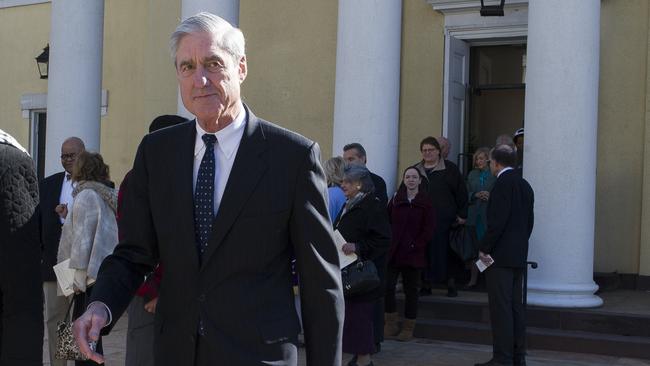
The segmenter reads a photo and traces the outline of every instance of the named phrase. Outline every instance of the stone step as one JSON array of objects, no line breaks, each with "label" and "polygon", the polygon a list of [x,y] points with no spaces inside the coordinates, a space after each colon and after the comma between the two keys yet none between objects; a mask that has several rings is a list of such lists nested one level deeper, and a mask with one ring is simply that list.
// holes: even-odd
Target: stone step
[{"label": "stone step", "polygon": [[[536,328],[571,331],[578,331],[601,334],[627,336],[650,337],[650,316],[648,315],[618,313],[596,309],[564,309],[529,306],[527,310],[527,326]],[[489,311],[487,302],[462,300],[462,298],[451,298],[431,296],[421,298],[419,304],[419,318],[439,320],[449,320],[489,324]],[[401,297],[398,301],[401,309],[403,300]]]},{"label": "stone step", "polygon": [[[533,327],[527,327],[527,346],[531,349],[539,349],[556,351],[586,353],[623,357],[650,359],[650,337],[625,336],[579,331],[572,331]],[[489,325],[483,322],[477,322],[419,318],[417,322],[414,335],[419,338],[490,345],[491,341],[491,333]]]}]

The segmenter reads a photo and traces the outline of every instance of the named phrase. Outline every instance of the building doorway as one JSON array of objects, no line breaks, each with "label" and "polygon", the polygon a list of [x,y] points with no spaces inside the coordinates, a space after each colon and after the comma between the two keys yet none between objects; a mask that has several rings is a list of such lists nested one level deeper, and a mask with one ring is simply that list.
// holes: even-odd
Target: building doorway
[{"label": "building doorway", "polygon": [[45,110],[30,110],[30,140],[29,149],[35,163],[38,180],[40,181],[44,178],[45,170],[45,156],[46,138],[47,114]]},{"label": "building doorway", "polygon": [[478,147],[493,147],[498,136],[504,134],[512,136],[517,129],[524,127],[525,83],[525,69],[526,43],[513,43],[509,44],[470,47],[468,112],[464,122],[464,147],[462,162],[464,173],[472,169],[472,154]]}]

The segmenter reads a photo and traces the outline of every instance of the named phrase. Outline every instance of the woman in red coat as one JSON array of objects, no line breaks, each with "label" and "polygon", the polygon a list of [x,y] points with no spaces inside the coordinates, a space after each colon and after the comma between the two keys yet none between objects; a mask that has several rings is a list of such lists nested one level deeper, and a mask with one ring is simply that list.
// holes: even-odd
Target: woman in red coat
[{"label": "woman in red coat", "polygon": [[[435,226],[435,214],[431,201],[424,191],[418,191],[422,178],[418,170],[413,167],[408,167],[403,174],[403,181],[397,192],[387,205],[393,234],[391,246],[389,251],[385,301],[385,327],[384,332],[386,337],[396,337],[401,341],[407,341],[412,338],[416,319],[421,272],[427,265],[426,245],[433,237]],[[401,332],[398,325],[398,315],[396,309],[395,288],[399,274],[402,275],[405,298],[405,312]]]}]

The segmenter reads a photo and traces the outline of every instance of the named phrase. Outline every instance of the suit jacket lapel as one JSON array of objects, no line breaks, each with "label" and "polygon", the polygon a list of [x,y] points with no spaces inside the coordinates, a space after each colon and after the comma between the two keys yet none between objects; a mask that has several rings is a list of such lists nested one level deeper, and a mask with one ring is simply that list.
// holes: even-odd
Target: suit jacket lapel
[{"label": "suit jacket lapel", "polygon": [[205,267],[210,258],[224,239],[233,224],[267,169],[268,165],[265,159],[266,142],[259,119],[246,107],[247,116],[246,129],[241,140],[216,218],[212,226],[212,231],[208,246],[203,256],[201,270]]},{"label": "suit jacket lapel", "polygon": [[196,130],[195,121],[187,123],[186,129],[182,133],[179,140],[177,159],[174,167],[169,167],[178,174],[174,174],[175,180],[173,185],[179,194],[175,195],[178,200],[177,204],[171,207],[178,207],[178,223],[179,243],[182,243],[183,248],[189,249],[191,258],[190,260],[198,266],[199,261],[195,243],[194,218],[193,185],[193,175],[194,153],[196,134]]}]

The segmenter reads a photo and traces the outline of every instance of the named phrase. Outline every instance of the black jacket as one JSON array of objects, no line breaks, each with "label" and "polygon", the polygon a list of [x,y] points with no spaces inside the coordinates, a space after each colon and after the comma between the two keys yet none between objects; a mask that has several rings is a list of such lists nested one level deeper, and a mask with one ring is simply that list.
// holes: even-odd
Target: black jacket
[{"label": "black jacket", "polygon": [[356,253],[362,260],[372,260],[377,268],[381,283],[380,287],[371,292],[357,295],[346,299],[357,301],[365,301],[375,299],[383,296],[385,285],[385,276],[387,261],[386,261],[391,242],[391,236],[390,225],[386,208],[380,202],[371,192],[342,216],[343,210],[339,214],[336,219],[333,227],[340,232],[343,237],[347,242],[356,244]]},{"label": "black jacket", "polygon": [[423,179],[420,189],[425,191],[431,199],[439,221],[448,222],[452,222],[457,216],[463,218],[467,217],[468,195],[465,182],[457,166],[452,162],[448,160],[444,160],[445,166],[445,170],[432,171],[428,173],[421,162],[414,165],[425,179]]},{"label": "black jacket", "polygon": [[371,179],[374,185],[374,194],[379,200],[382,206],[386,207],[388,202],[387,193],[387,188],[384,179],[380,176],[371,172],[370,173]]},{"label": "black jacket", "polygon": [[133,294],[157,263],[164,266],[154,324],[154,359],[157,366],[190,364],[197,349],[197,331],[202,323],[205,334],[198,346],[208,347],[206,365],[248,366],[274,362],[291,365],[297,360],[296,344],[300,327],[295,307],[290,261],[295,256],[301,289],[302,316],[308,365],[340,365],[344,305],[337,253],[327,209],[327,188],[318,145],[299,135],[258,118],[247,108],[247,120],[207,246],[200,262],[195,243],[193,212],[193,167],[196,132],[195,122],[184,123],[154,132],[144,137],[138,149],[124,201],[122,239],[112,254],[104,260],[90,298],[107,303],[115,322],[127,307]]},{"label": "black jacket", "polygon": [[492,256],[495,261],[493,265],[497,267],[525,267],[528,253],[528,241],[533,229],[534,215],[533,209],[534,203],[534,194],[530,184],[513,169],[502,173],[497,180],[491,192],[487,210],[487,217],[488,227],[480,246],[481,251]]},{"label": "black jacket", "polygon": [[62,227],[58,214],[55,212],[55,208],[60,202],[61,187],[65,176],[65,172],[60,172],[47,177],[39,183],[40,201],[38,208],[39,228],[40,240],[42,253],[41,272],[43,281],[57,281],[52,267],[57,264],[57,256]]}]

